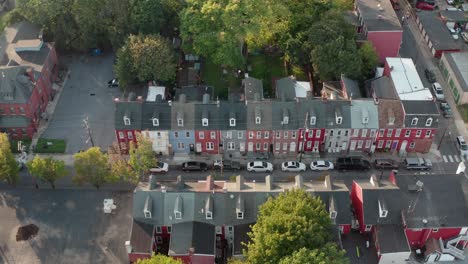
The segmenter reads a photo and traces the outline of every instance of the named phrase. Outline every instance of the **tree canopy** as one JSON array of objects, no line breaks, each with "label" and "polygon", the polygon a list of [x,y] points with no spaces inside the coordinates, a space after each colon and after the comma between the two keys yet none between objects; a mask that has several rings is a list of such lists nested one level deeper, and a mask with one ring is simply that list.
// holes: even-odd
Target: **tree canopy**
[{"label": "tree canopy", "polygon": [[302,264],[306,263],[321,264],[345,264],[350,262],[348,260],[345,256],[345,252],[338,249],[336,244],[332,243],[328,243],[319,249],[312,249],[303,248],[295,252],[291,255],[284,258],[278,263],[283,264]]},{"label": "tree canopy", "polygon": [[135,263],[138,264],[181,264],[183,263],[181,260],[175,259],[171,257],[159,254],[157,255],[155,255],[148,259],[139,260]]},{"label": "tree canopy", "polygon": [[119,179],[110,172],[108,164],[108,156],[101,151],[98,147],[93,147],[83,152],[76,153],[74,156],[75,161],[74,162],[76,173],[74,177],[74,181],[80,184],[86,182],[91,184],[98,189],[104,184],[111,182],[115,182]]},{"label": "tree canopy", "polygon": [[55,188],[55,181],[60,178],[66,176],[68,172],[65,167],[65,162],[61,160],[56,160],[51,157],[40,158],[37,154],[33,160],[27,161],[27,167],[30,173],[36,177],[40,180],[49,183],[54,190]]},{"label": "tree canopy", "polygon": [[139,132],[136,137],[137,138],[138,146],[137,146],[131,141],[129,153],[130,157],[128,164],[132,167],[135,172],[140,175],[149,171],[149,169],[155,166],[157,162],[154,152],[152,148],[152,143],[150,139],[144,136]]},{"label": "tree canopy", "polygon": [[19,170],[18,165],[12,152],[11,152],[9,139],[7,133],[0,133],[0,181],[6,181],[10,184],[16,184],[19,180]]},{"label": "tree canopy", "polygon": [[329,241],[331,237],[331,221],[324,205],[319,198],[315,198],[301,189],[289,190],[275,198],[269,198],[268,201],[261,206],[259,211],[256,224],[253,225],[252,230],[249,234],[251,240],[247,245],[247,250],[246,254],[248,262],[253,264],[262,263],[279,263],[281,259],[302,248],[315,249],[319,249]]}]

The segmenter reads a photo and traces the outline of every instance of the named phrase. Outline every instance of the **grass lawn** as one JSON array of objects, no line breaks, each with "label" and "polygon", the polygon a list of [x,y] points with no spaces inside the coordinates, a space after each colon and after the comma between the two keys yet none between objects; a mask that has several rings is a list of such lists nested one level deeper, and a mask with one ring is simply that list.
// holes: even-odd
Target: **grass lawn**
[{"label": "grass lawn", "polygon": [[468,105],[458,105],[457,108],[465,123],[468,123]]},{"label": "grass lawn", "polygon": [[[66,148],[66,144],[65,140],[57,139],[50,139],[40,138],[35,148],[34,152],[37,153],[64,153]],[[50,145],[47,143],[49,142],[53,143]]]},{"label": "grass lawn", "polygon": [[273,87],[275,79],[282,78],[286,76],[287,74],[284,67],[284,60],[279,56],[270,56],[263,54],[257,55],[249,55],[247,62],[251,69],[249,73],[250,76],[262,80],[263,84],[265,97],[272,97],[274,89]]},{"label": "grass lawn", "polygon": [[228,97],[229,88],[236,88],[241,86],[241,79],[236,77],[231,71],[224,75],[222,67],[213,63],[206,59],[202,65],[201,74],[202,79],[205,85],[214,86],[215,90],[214,94],[215,98],[219,97],[219,99],[227,99]]},{"label": "grass lawn", "polygon": [[21,139],[19,140],[10,140],[10,146],[12,153],[21,153],[18,150],[18,141],[22,141],[22,145],[25,146],[26,146],[26,150],[27,152],[31,143],[31,139]]}]

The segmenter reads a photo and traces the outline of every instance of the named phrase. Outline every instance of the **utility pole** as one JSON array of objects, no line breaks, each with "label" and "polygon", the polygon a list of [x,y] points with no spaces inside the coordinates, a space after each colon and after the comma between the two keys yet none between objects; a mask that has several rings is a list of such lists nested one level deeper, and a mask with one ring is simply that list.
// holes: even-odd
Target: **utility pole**
[{"label": "utility pole", "polygon": [[439,150],[441,146],[442,142],[445,137],[448,127],[449,126],[446,126],[443,134],[438,145],[437,150]]},{"label": "utility pole", "polygon": [[86,116],[83,120],[84,127],[87,131],[88,137],[86,141],[86,142],[90,141],[93,148],[95,146],[94,143],[92,136],[92,134],[89,124],[88,120],[88,116]]},{"label": "utility pole", "polygon": [[308,119],[309,112],[306,112],[306,114],[304,122],[304,126],[302,136],[302,144],[300,153],[299,162],[303,161],[302,160],[302,156],[305,149],[305,141],[306,135],[308,131],[307,121]]}]

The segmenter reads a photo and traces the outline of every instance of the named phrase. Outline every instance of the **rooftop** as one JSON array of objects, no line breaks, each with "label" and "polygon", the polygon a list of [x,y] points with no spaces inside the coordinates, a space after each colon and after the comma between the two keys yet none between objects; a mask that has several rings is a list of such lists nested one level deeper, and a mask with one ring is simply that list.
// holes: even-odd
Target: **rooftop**
[{"label": "rooftop", "polygon": [[363,0],[362,0],[357,0],[357,8],[360,15],[363,19],[368,31],[402,31],[402,28],[397,16],[390,2],[390,1]]},{"label": "rooftop", "polygon": [[432,101],[402,101],[402,104],[406,114],[409,115],[439,115],[439,111],[436,102]]},{"label": "rooftop", "polygon": [[468,52],[461,52],[457,53],[444,53],[443,56],[445,56],[452,69],[452,70],[456,76],[457,80],[461,83],[461,87],[460,87],[463,91],[468,92]]},{"label": "rooftop", "polygon": [[351,128],[378,128],[379,124],[378,115],[378,111],[377,107],[372,99],[362,99],[358,100],[352,100],[351,107],[350,106],[351,112]]},{"label": "rooftop", "polygon": [[395,88],[398,95],[401,100],[433,100],[433,96],[429,89],[424,87],[419,75],[413,62],[411,58],[386,58],[386,61],[390,70],[390,76],[393,82]]},{"label": "rooftop", "polygon": [[[149,86],[148,88],[148,92],[146,100],[147,101],[155,102],[156,100],[161,101],[165,99],[165,87],[157,86]],[[157,99],[158,95],[160,97]]]},{"label": "rooftop", "polygon": [[374,93],[376,98],[390,99],[397,100],[399,99],[393,86],[390,78],[386,76],[382,76],[375,79],[371,80],[371,88]]},{"label": "rooftop", "polygon": [[408,252],[408,256],[411,251],[408,241],[405,234],[404,227],[401,225],[387,225],[378,225],[376,228],[376,235],[379,243],[379,247],[380,253],[384,254],[387,253]]},{"label": "rooftop", "polygon": [[153,236],[154,226],[150,224],[142,223],[139,222],[134,220],[132,223],[131,237],[130,238],[132,248],[132,252],[137,253],[148,253],[152,252],[151,243],[153,239]]},{"label": "rooftop", "polygon": [[172,229],[169,250],[169,256],[178,255],[200,254],[207,255],[215,255],[215,226],[209,224],[198,222],[185,222],[185,223],[172,224]]},{"label": "rooftop", "polygon": [[14,67],[10,67],[0,68],[1,75],[0,76],[0,103],[24,103],[28,102],[33,90],[34,85],[27,73],[28,67],[20,66],[16,66]]},{"label": "rooftop", "polygon": [[252,100],[260,100],[264,98],[263,93],[263,85],[261,80],[251,77],[246,77],[246,78],[242,80],[242,87],[244,88],[245,100],[249,101]]},{"label": "rooftop", "polygon": [[417,15],[422,25],[424,30],[426,31],[433,46],[437,50],[459,50],[459,47],[451,35],[445,23],[440,16],[438,12],[428,11],[419,11]]},{"label": "rooftop", "polygon": [[297,81],[294,77],[290,76],[288,77],[282,78],[276,81],[276,94],[279,100],[287,101],[294,100],[297,98],[309,98],[311,95],[311,87],[309,82]]},{"label": "rooftop", "polygon": [[214,97],[214,88],[211,86],[192,85],[190,86],[185,86],[181,88],[175,89],[175,100],[180,100],[180,96],[183,94],[185,97],[185,101],[188,102],[201,102],[203,99],[203,95],[205,94],[209,94],[211,99],[212,98]]}]

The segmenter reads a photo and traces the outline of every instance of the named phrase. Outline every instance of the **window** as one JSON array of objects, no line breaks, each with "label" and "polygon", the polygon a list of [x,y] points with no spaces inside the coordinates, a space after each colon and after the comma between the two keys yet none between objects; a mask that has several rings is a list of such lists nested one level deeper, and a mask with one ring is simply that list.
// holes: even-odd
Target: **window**
[{"label": "window", "polygon": [[427,138],[431,136],[431,130],[427,130],[425,136]]},{"label": "window", "polygon": [[379,137],[384,137],[384,134],[385,130],[384,129],[380,129],[379,133]]},{"label": "window", "polygon": [[159,119],[155,118],[152,119],[153,126],[159,126]]},{"label": "window", "polygon": [[255,122],[257,124],[261,124],[261,118],[260,117],[256,117]]},{"label": "window", "polygon": [[21,132],[23,135],[27,133],[26,131],[27,130],[23,128],[22,130],[21,128]]},{"label": "window", "polygon": [[338,130],[337,132],[337,136],[341,136],[341,130]]},{"label": "window", "polygon": [[243,133],[239,131],[237,133],[238,139],[242,139],[243,137]]},{"label": "window", "polygon": [[210,138],[212,139],[216,139],[216,133],[217,132],[213,131],[211,132],[210,133]]},{"label": "window", "polygon": [[288,143],[283,143],[283,151],[287,151],[288,145]]},{"label": "window", "polygon": [[253,131],[249,131],[249,139],[253,139],[254,135],[254,132]]},{"label": "window", "polygon": [[359,129],[354,129],[353,132],[353,137],[358,137],[359,135]]},{"label": "window", "polygon": [[292,131],[291,137],[292,139],[296,139],[297,135],[297,132],[296,131]]},{"label": "window", "polygon": [[261,136],[262,132],[261,131],[257,131],[256,136],[257,139],[261,139],[262,137]]},{"label": "window", "polygon": [[128,139],[133,139],[133,134],[130,130],[128,133],[127,131],[127,135]]},{"label": "window", "polygon": [[207,118],[203,118],[202,121],[202,126],[206,126],[205,127],[209,125],[208,119]]},{"label": "window", "polygon": [[156,226],[156,232],[157,234],[161,234],[162,232],[162,227],[160,226]]},{"label": "window", "polygon": [[376,130],[374,129],[373,128],[370,132],[370,136],[371,138],[375,137]]},{"label": "window", "polygon": [[264,138],[267,139],[269,138],[269,131],[265,131],[264,134]]},{"label": "window", "polygon": [[367,133],[368,131],[369,130],[365,129],[360,130],[362,131],[362,137],[367,137]]},{"label": "window", "polygon": [[332,219],[336,219],[337,215],[337,212],[336,211],[332,211],[331,213],[330,211],[330,218]]},{"label": "window", "polygon": [[289,123],[289,117],[285,116],[283,118],[283,124],[286,125]]},{"label": "window", "polygon": [[348,136],[349,134],[349,130],[345,130],[344,132],[344,136]]},{"label": "window", "polygon": [[440,230],[438,228],[434,228],[433,227],[432,232],[438,232]]},{"label": "window", "polygon": [[232,137],[232,131],[227,131],[226,133],[226,137],[227,139],[231,139]]},{"label": "window", "polygon": [[412,119],[411,124],[412,126],[416,126],[418,122],[418,117],[417,119],[416,117]]},{"label": "window", "polygon": [[256,146],[256,150],[259,150],[257,151],[261,150],[261,143],[258,143],[257,141]]},{"label": "window", "polygon": [[175,212],[175,219],[179,220],[182,219],[182,215],[181,212]]},{"label": "window", "polygon": [[243,212],[237,212],[237,219],[243,219],[244,217],[244,216]]},{"label": "window", "polygon": [[384,140],[379,140],[378,143],[378,148],[382,148],[384,143]]},{"label": "window", "polygon": [[212,142],[207,142],[206,145],[206,149],[209,150],[213,150],[214,148],[214,143]]},{"label": "window", "polygon": [[178,144],[178,149],[185,149],[185,144],[180,142]]},{"label": "window", "polygon": [[221,226],[216,226],[215,229],[216,234],[220,234],[218,235],[222,234],[222,230]]},{"label": "window", "polygon": [[393,129],[388,129],[387,132],[387,137],[392,137],[393,131]]},{"label": "window", "polygon": [[265,142],[264,145],[264,149],[265,151],[268,150],[268,143]]},{"label": "window", "polygon": [[127,117],[122,118],[124,119],[124,125],[126,126],[130,126],[131,124],[131,122],[129,118]]},{"label": "window", "polygon": [[316,138],[320,138],[321,134],[321,130],[316,130]]},{"label": "window", "polygon": [[330,136],[331,138],[334,134],[334,130],[330,130]]},{"label": "window", "polygon": [[336,117],[336,123],[338,124],[342,124],[342,117]]},{"label": "window", "polygon": [[124,139],[125,136],[123,132],[118,132],[119,137],[120,139]]},{"label": "window", "polygon": [[389,149],[391,146],[392,141],[391,140],[387,140],[386,143],[385,148]]},{"label": "window", "polygon": [[212,216],[212,212],[206,212],[206,219],[212,219],[213,217]]},{"label": "window", "polygon": [[160,236],[156,236],[156,243],[158,244],[162,244],[163,242],[162,237]]},{"label": "window", "polygon": [[314,137],[313,136],[314,131],[313,130],[309,130],[308,133],[308,137],[310,138]]},{"label": "window", "polygon": [[235,143],[233,142],[228,142],[228,148],[227,146],[228,150],[235,150]]},{"label": "window", "polygon": [[365,229],[366,232],[370,232],[372,228],[372,225],[367,225],[366,224]]},{"label": "window", "polygon": [[167,233],[171,234],[172,230],[172,227],[171,226],[167,226]]},{"label": "window", "polygon": [[307,143],[307,147],[309,150],[312,146],[312,141],[308,141]]},{"label": "window", "polygon": [[276,131],[276,138],[279,139],[280,137],[280,132],[278,131]]},{"label": "window", "polygon": [[431,126],[432,124],[433,119],[431,117],[427,119],[425,125],[427,126]]},{"label": "window", "polygon": [[362,140],[358,140],[358,143],[357,148],[360,149],[364,146],[363,145],[364,141]]},{"label": "window", "polygon": [[229,122],[230,126],[232,127],[236,126],[236,119],[232,118],[231,118]]},{"label": "window", "polygon": [[25,113],[25,111],[23,107],[18,108],[20,109],[20,113]]},{"label": "window", "polygon": [[179,118],[178,120],[177,118],[177,124],[179,127],[183,127],[184,125],[183,119]]},{"label": "window", "polygon": [[232,234],[234,229],[233,226],[228,226],[228,233],[231,234]]},{"label": "window", "polygon": [[186,138],[189,138],[190,136],[190,132],[186,132]]},{"label": "window", "polygon": [[145,218],[151,218],[151,211],[145,210],[144,212]]},{"label": "window", "polygon": [[370,148],[371,146],[371,142],[373,141],[369,140],[366,140],[365,148]]},{"label": "window", "polygon": [[284,139],[286,139],[290,136],[289,135],[288,131],[284,131]]},{"label": "window", "polygon": [[421,130],[417,130],[416,137],[419,138],[421,136],[422,132]]},{"label": "window", "polygon": [[310,120],[310,125],[315,125],[316,123],[316,117],[314,116],[312,116]]},{"label": "window", "polygon": [[415,147],[415,142],[411,142],[411,143],[409,147],[410,149],[414,149]]},{"label": "window", "polygon": [[13,114],[15,113],[15,108],[14,107],[10,107],[10,113]]},{"label": "window", "polygon": [[405,133],[405,137],[410,137],[411,133],[411,130],[406,130]]},{"label": "window", "polygon": [[177,138],[178,138],[179,134],[178,132],[174,132],[174,137]]},{"label": "window", "polygon": [[275,146],[275,150],[278,151],[280,150],[280,143],[276,143]]},{"label": "window", "polygon": [[401,129],[396,129],[395,136],[396,137],[400,137],[401,131]]},{"label": "window", "polygon": [[199,132],[199,137],[200,139],[204,139],[205,137],[204,136],[204,132],[202,131]]}]

